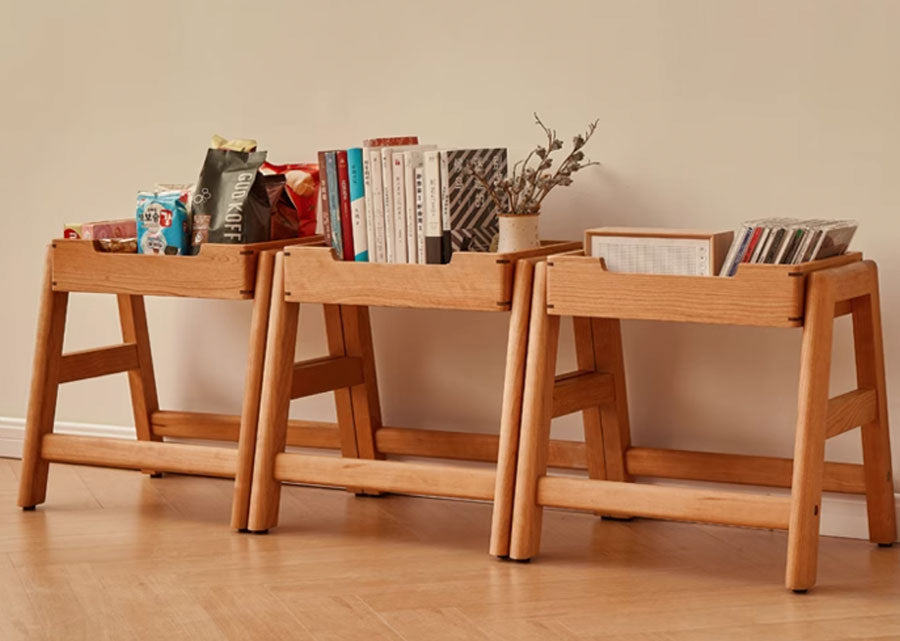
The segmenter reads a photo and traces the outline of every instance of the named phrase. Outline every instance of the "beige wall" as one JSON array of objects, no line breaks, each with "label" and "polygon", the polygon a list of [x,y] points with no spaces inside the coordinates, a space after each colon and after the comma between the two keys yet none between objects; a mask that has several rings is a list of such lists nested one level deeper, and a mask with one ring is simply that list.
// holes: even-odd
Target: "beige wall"
[{"label": "beige wall", "polygon": [[[585,226],[612,224],[730,228],[743,219],[767,215],[857,217],[862,223],[854,245],[881,264],[889,386],[900,386],[898,188],[900,172],[900,2],[650,1],[622,2],[381,2],[208,3],[161,0],[136,9],[132,3],[5,2],[0,38],[3,211],[0,417],[24,417],[43,245],[69,221],[130,216],[138,188],[196,177],[210,133],[258,137],[274,161],[313,160],[318,149],[358,144],[363,137],[411,132],[446,146],[508,145],[516,154],[540,138],[530,119],[534,109],[567,137],[595,116],[601,121],[591,153],[605,168],[581,174],[573,187],[549,197],[542,222],[545,237],[578,239]],[[788,455],[791,451],[799,341],[798,331],[626,323],[625,334],[635,439],[638,443]],[[374,320],[385,420],[392,424],[493,430],[498,419],[505,337],[503,315],[376,310]],[[148,305],[162,400],[168,406],[237,412],[250,308],[237,303],[158,300]],[[60,420],[117,424],[130,422],[124,381],[115,378],[72,385],[61,393]],[[114,342],[117,326],[110,297],[78,296],[71,302],[70,347]],[[835,390],[848,388],[853,376],[846,319],[836,333]],[[322,326],[318,308],[309,307],[302,318],[304,354],[321,352]],[[833,458],[859,460],[858,439],[851,433],[828,444]],[[312,418],[331,418],[330,398],[321,397],[294,408]],[[558,421],[560,434],[578,436],[577,420]],[[560,357],[570,367],[573,353],[566,341]],[[900,418],[896,392],[890,410]]]}]

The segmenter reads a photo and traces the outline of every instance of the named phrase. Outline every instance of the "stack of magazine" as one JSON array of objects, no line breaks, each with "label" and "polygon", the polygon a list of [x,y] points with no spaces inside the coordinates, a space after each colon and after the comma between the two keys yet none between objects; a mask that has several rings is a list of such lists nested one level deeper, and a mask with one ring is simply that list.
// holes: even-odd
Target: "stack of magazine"
[{"label": "stack of magazine", "polygon": [[858,226],[857,222],[852,220],[823,220],[819,219],[801,220],[790,218],[766,218],[744,222],[735,234],[732,245],[722,265],[720,276],[734,276],[740,263],[795,264],[831,257],[845,252]]}]

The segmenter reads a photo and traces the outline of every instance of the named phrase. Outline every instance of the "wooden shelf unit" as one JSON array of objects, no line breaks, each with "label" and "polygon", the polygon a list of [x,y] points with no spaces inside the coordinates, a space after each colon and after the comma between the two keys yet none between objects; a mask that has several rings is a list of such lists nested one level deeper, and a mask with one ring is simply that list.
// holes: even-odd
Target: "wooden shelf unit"
[{"label": "wooden shelf unit", "polygon": [[[197,256],[158,256],[101,252],[92,240],[54,240],[48,248],[38,324],[18,504],[28,510],[45,501],[49,464],[53,462],[141,469],[148,473],[171,472],[236,478],[231,526],[238,530],[246,527],[273,266],[276,251],[292,244],[321,243],[321,236],[242,245],[204,245]],[[249,351],[241,416],[164,411],[159,408],[144,302],[145,295],[253,301]],[[124,372],[128,374],[137,440],[110,439],[53,433],[59,384]],[[69,293],[83,292],[116,294],[123,342],[110,346],[65,353],[63,347]],[[238,450],[165,442],[165,436],[238,441]],[[294,431],[292,445],[318,444],[318,434],[308,430]]]},{"label": "wooden shelf unit", "polygon": [[[491,552],[499,557],[508,555],[517,444],[534,266],[547,255],[581,248],[581,243],[550,243],[535,251],[506,254],[458,252],[446,265],[369,264],[338,261],[328,248],[292,247],[277,255],[254,471],[249,530],[263,532],[277,525],[281,483],[292,482],[342,486],[362,492],[397,492],[494,500]],[[382,425],[368,306],[511,312],[499,435],[444,432]],[[317,429],[323,435],[328,428],[318,423],[287,420],[290,400],[322,391],[324,387],[334,390],[338,419],[331,445],[341,447],[342,459],[285,452],[286,439],[293,429]],[[325,305],[329,356],[299,363],[293,361],[301,303],[321,303]],[[445,464],[416,463],[382,460],[390,454],[497,462],[497,470],[461,468]],[[584,466],[580,444],[559,444],[555,463]],[[593,377],[570,382],[566,401],[573,412],[580,410],[576,395],[599,384]]]},{"label": "wooden shelf unit", "polygon": [[[592,510],[605,515],[687,520],[788,530],[786,587],[801,593],[815,584],[821,497],[822,490],[866,495],[871,541],[888,546],[897,539],[889,440],[877,271],[875,264],[854,253],[799,265],[741,265],[733,278],[610,273],[600,259],[574,254],[553,256],[536,267],[516,483],[511,558],[525,560],[538,554],[542,507],[551,506]],[[631,446],[619,320],[632,319],[803,328],[794,459],[644,448]],[[547,475],[550,419],[556,415],[558,378],[554,376],[560,316],[573,316],[579,364],[593,360],[593,365],[611,379],[605,396],[597,395],[595,420],[585,423],[587,461],[595,461],[588,480]],[[834,317],[852,314],[858,388],[835,397],[828,397]],[[632,483],[635,477],[655,477],[791,488],[790,497]],[[824,448],[826,439],[861,426],[863,465],[825,462]]]}]

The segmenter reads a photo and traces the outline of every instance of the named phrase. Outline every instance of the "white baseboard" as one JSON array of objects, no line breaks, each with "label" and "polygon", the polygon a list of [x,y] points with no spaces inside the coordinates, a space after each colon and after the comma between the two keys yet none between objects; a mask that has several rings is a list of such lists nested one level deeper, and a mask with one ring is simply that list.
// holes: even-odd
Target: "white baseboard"
[{"label": "white baseboard", "polygon": [[[868,539],[868,531],[866,509],[864,497],[855,495],[829,494],[823,497],[821,531],[822,535],[862,539]],[[67,422],[57,422],[55,430],[60,433],[80,435],[130,439],[134,438],[134,427]],[[25,419],[0,417],[0,457],[13,458],[21,458]],[[894,494],[898,513],[900,513],[900,494]],[[767,493],[777,494],[783,491],[776,489],[766,489]],[[738,491],[749,491],[745,488],[734,488]],[[692,484],[706,486],[711,484]]]}]

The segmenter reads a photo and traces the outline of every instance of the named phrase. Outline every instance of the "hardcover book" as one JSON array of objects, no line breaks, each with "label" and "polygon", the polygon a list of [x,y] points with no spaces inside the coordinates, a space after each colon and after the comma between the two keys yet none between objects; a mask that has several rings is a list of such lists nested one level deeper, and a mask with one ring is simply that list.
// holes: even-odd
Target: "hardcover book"
[{"label": "hardcover book", "polygon": [[449,226],[450,251],[489,251],[492,241],[498,230],[498,223],[496,206],[481,183],[473,175],[470,169],[474,168],[490,182],[495,179],[507,177],[507,150],[503,148],[447,150],[440,153],[446,160],[446,181],[442,181],[442,188],[446,185],[443,195],[444,215],[445,224]]},{"label": "hardcover book", "polygon": [[442,260],[442,227],[439,161],[439,152],[435,151],[424,152],[423,165],[424,196],[425,248],[427,264],[440,264]]},{"label": "hardcover book", "polygon": [[355,260],[352,219],[351,213],[349,179],[347,150],[338,150],[336,154],[338,174],[338,182],[340,205],[340,222],[342,246],[342,256],[343,260],[351,261]]},{"label": "hardcover book", "polygon": [[339,182],[336,157],[336,151],[325,151],[326,173],[326,178],[328,194],[328,200],[329,216],[331,228],[331,245],[339,258],[343,257],[343,249],[341,231],[340,200],[339,191]]},{"label": "hardcover book", "polygon": [[328,185],[326,163],[326,156],[323,150],[318,153],[318,160],[320,180],[320,192],[319,215],[321,232],[326,242],[331,246],[332,240],[332,235],[328,194]]},{"label": "hardcover book", "polygon": [[363,151],[360,147],[347,150],[351,222],[352,226],[354,260],[362,262],[368,262],[368,250],[367,227],[363,159]]}]

